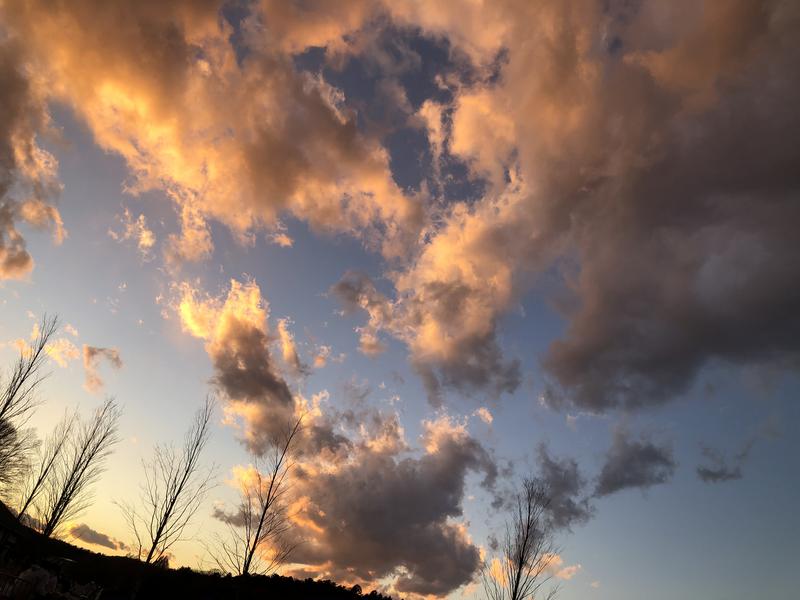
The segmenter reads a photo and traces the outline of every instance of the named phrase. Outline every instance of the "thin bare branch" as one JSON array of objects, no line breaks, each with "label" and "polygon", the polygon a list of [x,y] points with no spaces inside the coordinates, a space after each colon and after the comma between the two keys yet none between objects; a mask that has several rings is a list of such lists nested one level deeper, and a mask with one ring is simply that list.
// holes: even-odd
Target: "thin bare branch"
[{"label": "thin bare branch", "polygon": [[58,329],[58,318],[45,315],[37,328],[38,332],[31,345],[21,349],[18,359],[0,386],[0,491],[7,492],[8,488],[15,486],[28,470],[31,451],[36,447],[36,440],[31,431],[25,429],[26,422],[38,404],[36,390],[48,374],[42,372],[47,355],[46,350],[47,344]]},{"label": "thin bare branch", "polygon": [[136,554],[139,559],[149,563],[161,560],[175,543],[184,539],[184,532],[199,508],[212,485],[214,468],[203,470],[200,463],[200,458],[210,436],[210,425],[216,403],[210,395],[197,413],[180,449],[167,445],[155,447],[153,459],[143,462],[145,477],[138,507],[130,504],[118,503],[134,538]]},{"label": "thin bare branch", "polygon": [[54,475],[57,466],[68,446],[72,433],[76,426],[78,418],[77,412],[67,412],[41,446],[38,458],[38,468],[30,471],[19,502],[18,519],[22,521],[41,493],[49,479]]},{"label": "thin bare branch", "polygon": [[71,439],[63,460],[59,461],[53,477],[49,478],[43,492],[37,519],[40,524],[42,533],[47,536],[57,534],[60,525],[73,518],[89,505],[91,498],[91,488],[103,471],[105,460],[118,440],[117,431],[121,411],[114,400],[109,398],[95,412],[87,422],[78,424]]},{"label": "thin bare branch", "polygon": [[302,417],[288,425],[283,435],[274,441],[268,454],[263,457],[254,457],[254,474],[253,479],[241,482],[239,507],[235,514],[223,516],[228,526],[227,538],[217,538],[216,548],[210,551],[213,560],[221,571],[245,575],[270,573],[287,560],[296,545],[286,537],[291,525],[287,510],[288,477],[292,466],[292,445],[301,427]]},{"label": "thin bare branch", "polygon": [[548,525],[545,513],[550,503],[547,487],[533,479],[526,479],[517,495],[510,520],[507,524],[500,555],[484,565],[482,575],[484,591],[489,600],[537,600],[554,598],[558,591],[558,586],[550,586],[548,590],[543,589],[552,581],[552,563],[558,552],[553,540],[553,533]]}]

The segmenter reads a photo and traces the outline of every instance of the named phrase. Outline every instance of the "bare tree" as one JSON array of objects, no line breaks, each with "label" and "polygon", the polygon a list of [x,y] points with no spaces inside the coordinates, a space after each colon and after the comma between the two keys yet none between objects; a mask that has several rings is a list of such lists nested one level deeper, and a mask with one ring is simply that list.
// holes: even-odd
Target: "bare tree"
[{"label": "bare tree", "polygon": [[291,526],[287,511],[286,496],[289,490],[288,476],[292,466],[292,444],[300,429],[302,417],[286,428],[285,432],[271,446],[266,456],[255,458],[252,477],[241,482],[239,508],[232,516],[221,511],[216,515],[228,524],[228,540],[219,538],[216,549],[211,552],[212,559],[221,570],[242,575],[270,573],[287,559],[296,546],[285,536]]},{"label": "bare tree", "polygon": [[20,355],[0,388],[0,488],[6,489],[16,483],[27,470],[30,453],[35,447],[36,441],[33,432],[24,428],[27,420],[37,405],[36,390],[47,375],[41,372],[47,356],[45,347],[58,328],[58,318],[45,315],[42,319],[35,339],[30,346],[20,350]]},{"label": "bare tree", "polygon": [[482,574],[484,590],[489,600],[529,600],[553,599],[559,590],[557,586],[544,590],[545,585],[552,579],[552,563],[557,554],[557,549],[554,544],[552,530],[548,524],[545,513],[549,506],[550,500],[547,487],[542,483],[532,479],[524,479],[521,491],[516,496],[510,520],[506,525],[506,530],[500,551],[501,555],[485,565]]},{"label": "bare tree", "polygon": [[87,507],[91,498],[91,487],[103,471],[105,460],[118,440],[117,433],[119,419],[121,412],[113,398],[109,398],[94,413],[88,421],[77,424],[63,460],[59,461],[52,477],[48,478],[39,509],[38,519],[43,535],[50,536],[57,532],[60,525],[74,517]]},{"label": "bare tree", "polygon": [[125,503],[119,503],[130,530],[136,540],[135,547],[138,558],[148,563],[162,560],[174,543],[183,539],[183,533],[200,506],[212,483],[214,469],[202,470],[200,463],[201,454],[208,441],[210,433],[210,424],[215,404],[210,395],[197,412],[193,423],[186,435],[180,450],[170,445],[156,446],[153,458],[149,461],[143,461],[145,476],[139,507]]},{"label": "bare tree", "polygon": [[31,469],[21,492],[18,514],[18,520],[23,521],[29,509],[33,507],[38,497],[45,488],[47,483],[56,472],[59,462],[63,457],[64,452],[67,448],[78,419],[77,412],[67,412],[48,437],[40,447],[38,459],[38,470]]}]

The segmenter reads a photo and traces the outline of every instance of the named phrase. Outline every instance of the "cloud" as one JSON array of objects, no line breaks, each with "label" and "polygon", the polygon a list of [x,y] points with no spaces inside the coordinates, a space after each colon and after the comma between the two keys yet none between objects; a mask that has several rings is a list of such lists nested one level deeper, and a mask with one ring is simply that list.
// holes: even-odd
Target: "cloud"
[{"label": "cloud", "polygon": [[564,565],[564,559],[558,554],[550,554],[544,556],[543,559],[546,565],[545,572],[555,578],[567,581],[573,578],[582,568],[582,564]]},{"label": "cloud", "polygon": [[800,82],[795,65],[800,55],[795,10],[779,0],[757,3],[741,0],[711,6],[679,1],[662,10],[652,3],[610,3],[575,0],[435,6],[397,1],[387,8],[396,22],[420,27],[424,34],[446,38],[453,48],[466,52],[483,75],[470,85],[451,85],[452,103],[423,115],[434,155],[442,149],[466,163],[474,182],[484,182],[486,191],[477,201],[447,202],[410,264],[387,275],[395,289],[379,309],[368,303],[369,321],[362,333],[362,346],[373,349],[383,333],[405,342],[434,398],[444,386],[512,392],[518,380],[499,348],[497,324],[545,274],[558,273],[565,285],[552,296],[567,325],[565,333],[549,347],[542,360],[552,386],[547,396],[554,405],[570,404],[592,413],[664,403],[688,390],[700,369],[713,360],[736,366],[784,360],[800,355],[797,306],[800,296],[800,243],[789,224],[799,220],[796,137],[800,132],[800,118],[789,108],[800,100]]},{"label": "cloud", "polygon": [[299,377],[309,374],[309,368],[306,364],[302,362],[298,354],[293,334],[289,329],[290,320],[285,318],[277,320],[277,328],[283,361],[287,365],[294,376]]},{"label": "cloud", "polygon": [[[736,0],[711,7],[681,0],[657,11],[652,3],[598,3],[587,0],[430,5],[411,1],[289,5],[279,2],[254,3],[241,21],[220,16],[221,2],[183,0],[161,11],[146,3],[73,2],[55,8],[44,2],[3,5],[2,20],[15,41],[4,44],[3,182],[48,182],[28,187],[53,191],[54,161],[36,150],[36,133],[46,129],[46,100],[66,103],[85,122],[102,148],[123,156],[131,171],[130,191],[161,190],[176,207],[182,232],[168,235],[164,252],[169,265],[208,258],[214,250],[209,221],[225,223],[242,243],[251,243],[257,231],[283,243],[282,213],[306,221],[313,229],[347,233],[393,261],[387,276],[392,292],[374,293],[364,281],[358,301],[370,319],[359,331],[362,352],[378,354],[389,336],[403,341],[436,406],[446,389],[497,396],[517,390],[521,379],[519,361],[505,357],[497,325],[545,275],[558,274],[563,284],[552,297],[568,326],[541,359],[550,380],[549,401],[594,413],[663,403],[686,391],[710,360],[740,366],[798,358],[800,245],[790,224],[798,222],[796,162],[800,120],[790,108],[800,100],[795,9],[784,2]],[[386,26],[445,41],[451,56],[469,63],[470,77],[439,77],[441,96],[420,105],[413,117],[424,124],[432,155],[467,166],[469,185],[484,192],[467,200],[406,193],[392,179],[388,152],[377,135],[357,125],[361,116],[323,77],[297,70],[292,54],[323,46],[330,62],[363,57],[382,76],[381,93],[398,99],[409,96],[398,84],[397,62],[371,55]],[[30,201],[10,200],[4,183],[0,220],[3,277],[24,277],[33,265],[16,225],[21,220],[60,228],[49,192]]]},{"label": "cloud", "polygon": [[53,202],[61,190],[57,178],[57,163],[54,157],[39,145],[39,136],[49,133],[50,125],[42,86],[26,77],[26,65],[21,47],[14,39],[4,36],[0,41],[0,127],[0,279],[23,279],[32,271],[35,262],[27,250],[26,240],[17,227],[20,222],[39,229],[52,228],[55,243],[60,243],[66,235],[60,214]]},{"label": "cloud", "polygon": [[473,414],[479,418],[488,425],[491,425],[493,421],[493,416],[487,407],[480,407],[475,410]]},{"label": "cloud", "polygon": [[99,366],[102,359],[108,362],[114,369],[118,369],[122,368],[123,364],[119,351],[115,348],[96,347],[84,344],[83,347],[83,364],[85,372],[85,377],[84,386],[86,390],[94,393],[99,391],[103,388],[104,383],[99,373]]},{"label": "cloud", "polygon": [[261,454],[269,442],[295,417],[295,401],[287,383],[277,370],[271,353],[268,325],[268,304],[262,297],[260,288],[253,279],[242,282],[231,280],[227,294],[215,297],[205,294],[185,282],[176,288],[179,295],[177,308],[184,331],[205,341],[205,349],[212,361],[215,373],[213,381],[227,401],[224,410],[230,421],[241,420],[244,424],[244,438],[251,451]]},{"label": "cloud", "polygon": [[744,444],[740,451],[736,453],[730,462],[720,451],[710,447],[703,446],[701,451],[703,455],[711,465],[697,465],[696,472],[699,479],[706,483],[717,483],[741,479],[743,475],[742,468],[750,453],[757,438],[753,436]]},{"label": "cloud", "polygon": [[323,344],[316,347],[315,352],[313,359],[313,366],[316,368],[321,368],[325,367],[330,356],[331,352],[331,347]]},{"label": "cloud", "polygon": [[[77,360],[80,356],[80,352],[76,346],[67,338],[52,338],[44,347],[45,354],[55,362],[59,367],[66,368],[71,360]],[[26,353],[31,351],[29,341],[19,337],[11,342],[20,352]],[[33,341],[37,339],[41,333],[39,321],[33,323],[32,330],[29,336],[29,340]],[[68,333],[77,337],[77,330],[68,324],[65,329]],[[29,313],[30,318],[35,315]]]},{"label": "cloud", "polygon": [[58,338],[46,344],[45,351],[48,356],[56,362],[60,367],[64,368],[68,365],[69,361],[78,359],[81,355],[79,350],[71,341],[66,338]]},{"label": "cloud", "polygon": [[119,222],[123,229],[118,232],[112,229],[108,230],[109,237],[119,242],[133,240],[136,244],[139,254],[143,260],[148,260],[152,259],[152,250],[156,241],[156,237],[153,231],[148,228],[147,221],[145,215],[141,213],[135,220],[129,209],[125,207],[122,215],[118,216]]},{"label": "cloud", "polygon": [[74,523],[70,528],[68,533],[73,537],[91,545],[100,546],[113,550],[119,550],[123,551],[128,549],[127,545],[101,532],[95,530],[83,523]]},{"label": "cloud", "polygon": [[279,232],[268,235],[268,239],[274,244],[284,248],[288,248],[293,247],[294,241],[289,235],[284,232]]},{"label": "cloud", "polygon": [[550,500],[547,510],[548,516],[554,527],[570,529],[574,524],[581,524],[587,522],[594,513],[594,508],[589,504],[589,499],[585,493],[586,481],[579,471],[577,462],[573,459],[566,458],[558,459],[551,457],[545,444],[540,444],[538,448],[537,457],[538,468],[537,479],[546,486]]},{"label": "cloud", "polygon": [[[322,397],[308,409],[292,479],[292,503],[287,512],[295,525],[291,535],[304,542],[297,546],[287,571],[297,576],[332,578],[340,582],[377,585],[380,580],[388,581],[395,593],[445,595],[470,581],[480,565],[480,553],[469,537],[461,515],[467,475],[481,474],[483,487],[492,490],[498,473],[491,454],[466,431],[466,422],[445,415],[423,423],[419,449],[409,447],[397,413],[386,413],[363,404],[341,411],[326,405]],[[219,520],[235,525],[241,522],[241,515],[217,504],[212,515]],[[252,477],[252,466],[235,466],[230,484],[237,486]],[[337,444],[323,448],[311,449],[319,431],[326,431],[337,437]]]},{"label": "cloud", "polygon": [[306,540],[293,558],[307,572],[346,581],[372,581],[389,577],[396,593],[445,595],[470,581],[480,564],[480,555],[460,520],[467,473],[482,473],[484,486],[491,487],[496,477],[496,468],[490,454],[468,434],[463,423],[446,416],[424,423],[421,444],[424,450],[420,457],[400,455],[406,447],[395,416],[388,415],[374,422],[375,426],[354,436],[350,452],[344,460],[326,468],[321,464],[308,461],[300,465],[294,485],[297,495],[303,499],[298,505],[295,520],[299,535]]},{"label": "cloud", "polygon": [[367,274],[355,271],[348,271],[338,282],[331,287],[330,291],[343,305],[345,313],[351,313],[361,308],[368,314],[368,322],[364,327],[359,327],[355,330],[359,335],[359,350],[367,356],[374,356],[383,352],[385,347],[379,338],[379,332],[383,329],[388,327],[392,319],[392,306],[387,297],[379,292],[370,278]]},{"label": "cloud", "polygon": [[496,397],[503,393],[515,391],[521,380],[519,361],[504,361],[495,339],[493,324],[483,320],[488,317],[482,307],[474,303],[468,288],[456,280],[448,283],[436,282],[428,284],[395,283],[398,290],[409,290],[403,301],[393,302],[377,290],[374,283],[366,274],[348,271],[330,290],[340,300],[348,312],[360,308],[367,312],[368,323],[356,329],[360,338],[360,349],[364,354],[373,355],[383,351],[384,347],[379,334],[385,330],[403,341],[410,347],[412,364],[425,383],[431,405],[441,406],[442,386],[452,387],[466,393],[483,390]]},{"label": "cloud", "polygon": [[[182,224],[180,234],[170,236],[165,251],[169,264],[208,258],[213,248],[208,219],[226,224],[242,242],[249,243],[255,230],[279,231],[279,214],[286,212],[322,230],[349,233],[387,256],[400,256],[422,225],[423,215],[417,199],[406,196],[391,178],[388,154],[378,141],[358,131],[354,115],[339,106],[340,94],[319,77],[297,71],[290,53],[301,40],[335,39],[334,21],[325,19],[326,26],[311,36],[309,28],[322,9],[297,12],[271,2],[250,4],[243,20],[229,22],[221,11],[223,2],[181,0],[164,9],[137,2],[106,4],[99,8],[93,2],[79,1],[55,8],[44,1],[2,7],[4,25],[21,40],[32,67],[56,101],[67,103],[88,126],[99,146],[124,158],[131,172],[130,192],[161,190],[174,203]],[[242,29],[235,48],[232,41],[235,28]],[[333,11],[339,18],[350,11]]]},{"label": "cloud", "polygon": [[671,448],[661,445],[657,445],[643,437],[638,440],[631,439],[625,429],[619,428],[614,432],[612,444],[606,455],[605,462],[596,483],[595,496],[605,496],[629,488],[637,488],[646,489],[652,486],[665,483],[671,479],[676,467]]}]

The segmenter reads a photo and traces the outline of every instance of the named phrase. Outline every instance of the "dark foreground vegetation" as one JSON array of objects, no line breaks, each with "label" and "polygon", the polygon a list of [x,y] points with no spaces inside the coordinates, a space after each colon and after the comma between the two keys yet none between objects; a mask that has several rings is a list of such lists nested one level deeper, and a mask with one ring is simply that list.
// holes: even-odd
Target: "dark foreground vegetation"
[{"label": "dark foreground vegetation", "polygon": [[364,595],[358,586],[347,588],[330,581],[302,580],[277,575],[265,576],[258,575],[236,576],[199,572],[187,568],[171,569],[127,557],[107,556],[76,547],[64,541],[45,536],[19,523],[14,514],[0,501],[0,599],[54,598],[95,600],[181,598],[204,599],[288,599],[351,600],[359,598],[391,600],[386,596],[373,591]]}]

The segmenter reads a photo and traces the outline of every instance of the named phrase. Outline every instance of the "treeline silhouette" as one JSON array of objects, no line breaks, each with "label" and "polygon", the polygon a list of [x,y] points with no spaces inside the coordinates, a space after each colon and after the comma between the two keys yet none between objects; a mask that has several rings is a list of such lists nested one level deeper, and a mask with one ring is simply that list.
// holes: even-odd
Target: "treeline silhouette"
[{"label": "treeline silhouette", "polygon": [[360,586],[346,587],[327,580],[299,579],[277,575],[233,575],[216,572],[200,572],[187,568],[171,569],[134,558],[99,554],[44,535],[19,523],[13,513],[0,501],[0,597],[39,598],[25,582],[9,572],[35,565],[58,580],[58,589],[49,596],[56,598],[99,598],[103,600],[179,598],[214,599],[259,599],[270,598],[336,600],[353,600],[367,598],[374,600],[392,600],[376,591],[362,593]]}]

